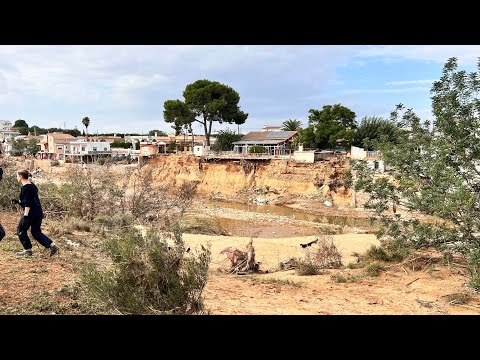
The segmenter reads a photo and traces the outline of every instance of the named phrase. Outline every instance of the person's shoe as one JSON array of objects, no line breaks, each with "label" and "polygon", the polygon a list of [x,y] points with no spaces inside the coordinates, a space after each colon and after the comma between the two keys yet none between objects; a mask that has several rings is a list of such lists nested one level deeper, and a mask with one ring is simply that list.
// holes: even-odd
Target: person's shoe
[{"label": "person's shoe", "polygon": [[32,256],[32,250],[30,249],[26,250],[24,250],[16,253],[17,256],[22,256],[26,257],[28,256]]},{"label": "person's shoe", "polygon": [[53,243],[49,248],[50,248],[50,256],[51,256],[55,255],[58,251],[58,247],[57,245]]}]

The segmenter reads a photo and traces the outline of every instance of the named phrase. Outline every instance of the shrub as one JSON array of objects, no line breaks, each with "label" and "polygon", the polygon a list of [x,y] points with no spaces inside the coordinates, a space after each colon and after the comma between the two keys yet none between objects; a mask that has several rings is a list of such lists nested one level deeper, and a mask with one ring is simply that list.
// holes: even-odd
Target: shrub
[{"label": "shrub", "polygon": [[4,162],[2,166],[3,170],[3,177],[0,181],[0,209],[5,209],[12,210],[16,208],[16,205],[11,204],[10,199],[13,198],[18,198],[20,193],[20,185],[16,178],[16,172],[17,170],[13,164],[8,162]]},{"label": "shrub", "polygon": [[202,246],[201,250],[195,254],[185,252],[183,241],[179,235],[174,236],[150,230],[145,238],[134,228],[121,236],[109,238],[105,243],[105,249],[113,263],[111,267],[100,271],[94,263],[85,267],[81,276],[82,282],[89,294],[123,314],[198,314],[204,312],[203,305],[202,292],[206,284],[211,256],[210,250]]},{"label": "shrub", "polygon": [[383,265],[376,263],[371,263],[373,264],[370,264],[366,267],[365,271],[367,275],[372,277],[376,277],[379,275],[380,271],[382,271],[385,269]]},{"label": "shrub", "polygon": [[316,247],[311,250],[306,249],[306,256],[302,259],[294,259],[294,266],[299,275],[313,275],[322,274],[322,269],[333,268],[338,268],[342,266],[341,258],[342,256],[333,242],[333,237],[326,235],[320,235],[314,242]]},{"label": "shrub", "polygon": [[257,145],[251,146],[248,150],[249,153],[266,153],[268,152],[266,148],[263,146]]},{"label": "shrub", "polygon": [[476,290],[480,290],[480,246],[476,245],[478,246],[471,247],[467,256],[468,265],[468,269],[470,273],[471,277],[469,282],[469,286]]}]

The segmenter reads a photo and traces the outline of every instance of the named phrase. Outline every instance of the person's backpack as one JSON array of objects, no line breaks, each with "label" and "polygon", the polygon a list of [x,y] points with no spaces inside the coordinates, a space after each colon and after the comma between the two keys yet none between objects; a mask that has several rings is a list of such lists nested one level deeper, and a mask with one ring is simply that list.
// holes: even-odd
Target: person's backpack
[{"label": "person's backpack", "polygon": [[5,230],[1,224],[0,225],[0,241],[4,238],[6,234]]}]

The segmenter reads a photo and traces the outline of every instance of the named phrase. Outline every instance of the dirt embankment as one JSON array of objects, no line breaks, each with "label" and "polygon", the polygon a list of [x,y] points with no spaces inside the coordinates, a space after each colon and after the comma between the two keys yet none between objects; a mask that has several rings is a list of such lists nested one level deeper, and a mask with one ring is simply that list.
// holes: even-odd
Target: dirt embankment
[{"label": "dirt embankment", "polygon": [[348,161],[339,159],[318,162],[313,164],[301,164],[286,160],[275,159],[263,161],[259,160],[221,160],[204,162],[201,158],[192,156],[169,156],[151,159],[147,165],[153,168],[156,180],[160,183],[166,182],[179,185],[185,181],[199,181],[198,191],[200,195],[231,200],[235,197],[239,201],[245,202],[254,200],[278,203],[287,203],[298,197],[319,197],[336,205],[350,203],[351,193],[343,187],[343,175],[348,166]]}]

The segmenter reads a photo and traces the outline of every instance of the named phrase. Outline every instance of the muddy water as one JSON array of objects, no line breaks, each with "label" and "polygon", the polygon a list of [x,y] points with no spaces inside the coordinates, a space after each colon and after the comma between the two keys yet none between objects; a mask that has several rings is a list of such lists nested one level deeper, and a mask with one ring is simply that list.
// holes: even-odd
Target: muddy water
[{"label": "muddy water", "polygon": [[282,216],[289,217],[297,220],[310,221],[321,223],[325,223],[343,226],[356,227],[362,227],[371,228],[371,226],[368,218],[360,218],[332,215],[317,215],[305,213],[288,207],[279,205],[247,204],[224,202],[207,201],[206,203],[209,205],[242,210],[254,213],[272,214]]}]

